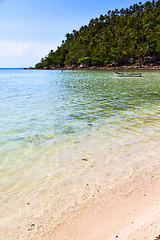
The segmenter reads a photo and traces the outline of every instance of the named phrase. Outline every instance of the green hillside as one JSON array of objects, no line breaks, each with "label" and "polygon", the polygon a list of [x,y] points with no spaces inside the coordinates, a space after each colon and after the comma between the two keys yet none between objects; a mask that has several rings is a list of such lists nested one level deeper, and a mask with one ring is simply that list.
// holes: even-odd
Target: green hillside
[{"label": "green hillside", "polygon": [[103,66],[107,65],[112,66],[116,66],[136,64],[142,64],[153,63],[160,64],[160,0],[156,1],[153,0],[152,2],[148,1],[144,4],[140,2],[125,9],[110,11],[104,15],[100,15],[100,18],[91,19],[88,25],[82,26],[79,31],[74,30],[70,33],[66,33],[66,40],[62,41],[62,45],[55,51],[51,50],[46,58],[42,58],[40,63],[36,64],[36,68],[43,68],[71,66],[77,66],[81,64],[89,66]]}]

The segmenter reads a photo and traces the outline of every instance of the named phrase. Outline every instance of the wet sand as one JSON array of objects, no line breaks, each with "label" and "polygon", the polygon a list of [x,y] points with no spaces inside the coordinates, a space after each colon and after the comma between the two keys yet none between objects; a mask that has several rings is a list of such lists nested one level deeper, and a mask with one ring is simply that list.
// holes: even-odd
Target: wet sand
[{"label": "wet sand", "polygon": [[19,226],[12,230],[11,238],[0,238],[3,239],[28,239],[71,240],[69,239],[80,240],[82,239],[87,240],[95,239],[94,240],[118,239],[143,240],[145,239],[150,240],[159,239],[158,237],[160,233],[160,193],[159,189],[160,183],[159,172],[159,168],[155,168],[150,172],[145,172],[133,180],[135,181],[129,181],[120,188],[116,188],[107,194],[102,194],[95,198],[91,199],[77,208],[74,206],[70,211],[63,215],[55,227],[54,228],[55,221],[54,217],[51,221],[51,211],[53,215],[53,206],[51,207],[50,212],[43,212],[44,215],[32,221],[28,221],[28,225],[26,226],[19,222]]},{"label": "wet sand", "polygon": [[160,233],[160,191],[159,193],[160,180],[158,171],[154,168],[153,172],[147,173],[136,178],[133,182],[129,182],[120,189],[115,189],[108,195],[102,195],[95,199],[88,202],[77,211],[70,215],[58,226],[50,232],[51,236],[46,231],[41,239],[61,239],[66,240],[73,239],[78,240],[82,239],[86,240],[95,239],[93,240],[120,239],[122,240],[127,239],[135,239],[139,240],[146,239],[150,240],[159,239],[158,237]]},{"label": "wet sand", "polygon": [[[90,173],[88,167],[85,174],[77,179],[72,176],[65,181],[53,186],[52,182],[43,185],[41,189],[33,189],[18,200],[17,196],[12,200],[15,206],[14,209],[11,201],[6,206],[8,214],[5,214],[5,209],[1,212],[0,231],[0,239],[25,239],[29,240],[31,239],[78,240],[82,240],[130,239],[135,240],[149,239],[156,240],[160,233],[160,193],[159,189],[160,183],[160,163],[159,158],[160,152],[159,147],[159,141],[154,141],[149,143],[144,143],[138,144],[138,147],[132,146],[126,146],[121,157],[124,161],[126,156],[132,160],[137,157],[136,161],[132,166],[134,171],[123,178],[117,175],[112,185],[109,185],[108,182],[111,176],[102,177],[106,169],[103,170],[100,166],[90,166],[92,173]],[[98,178],[91,181],[94,175],[94,167],[96,172],[100,170]],[[90,164],[83,159],[83,164]],[[148,162],[147,166],[144,162]]]}]

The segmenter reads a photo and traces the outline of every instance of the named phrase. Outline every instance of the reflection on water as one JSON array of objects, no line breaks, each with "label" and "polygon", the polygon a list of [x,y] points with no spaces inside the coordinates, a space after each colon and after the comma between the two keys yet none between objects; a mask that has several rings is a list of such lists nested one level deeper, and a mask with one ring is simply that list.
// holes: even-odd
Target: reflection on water
[{"label": "reflection on water", "polygon": [[[115,144],[120,141],[121,145],[136,142],[138,138],[130,137],[136,135],[137,133],[147,137],[146,129],[152,131],[159,133],[160,105],[160,73],[157,71],[144,71],[141,78],[121,78],[115,77],[111,71],[62,71],[44,71],[0,70],[0,130],[1,135],[0,142],[0,183],[3,189],[10,187],[13,191],[13,187],[25,184],[35,179],[40,179],[44,180],[48,176],[54,176],[60,167],[69,165],[72,160],[68,152],[71,146],[74,148],[79,144],[86,143],[86,147],[98,139],[101,143],[101,138],[110,143]],[[144,140],[144,137],[139,137],[138,141]]]}]

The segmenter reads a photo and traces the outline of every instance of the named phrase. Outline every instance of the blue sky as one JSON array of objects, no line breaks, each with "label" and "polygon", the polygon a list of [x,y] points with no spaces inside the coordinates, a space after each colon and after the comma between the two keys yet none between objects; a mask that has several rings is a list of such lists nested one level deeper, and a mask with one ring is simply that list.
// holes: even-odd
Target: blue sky
[{"label": "blue sky", "polygon": [[[34,66],[42,57],[46,56],[51,49],[56,50],[57,46],[61,45],[63,39],[65,39],[65,34],[72,32],[73,29],[79,30],[82,25],[88,24],[91,18],[95,18],[100,16],[100,14],[106,14],[110,10],[125,8],[140,1],[133,0],[82,0],[77,1],[73,0],[49,0],[45,1],[39,0],[0,0],[0,67],[25,67]],[[141,1],[143,3],[146,1]]]}]

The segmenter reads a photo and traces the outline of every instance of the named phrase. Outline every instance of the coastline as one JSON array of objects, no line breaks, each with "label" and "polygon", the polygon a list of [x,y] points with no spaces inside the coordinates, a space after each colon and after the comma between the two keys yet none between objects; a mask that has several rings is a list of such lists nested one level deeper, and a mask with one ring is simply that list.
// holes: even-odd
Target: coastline
[{"label": "coastline", "polygon": [[[160,70],[160,65],[131,65],[129,66],[94,66],[90,67],[82,66],[84,67],[78,66],[70,66],[66,67],[68,66],[62,67],[50,67],[38,68],[30,67],[27,69],[33,70],[31,69],[42,70]],[[27,70],[26,68],[25,70]]]}]

